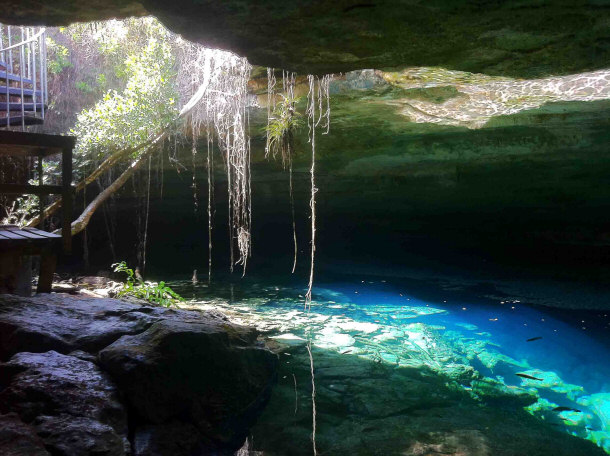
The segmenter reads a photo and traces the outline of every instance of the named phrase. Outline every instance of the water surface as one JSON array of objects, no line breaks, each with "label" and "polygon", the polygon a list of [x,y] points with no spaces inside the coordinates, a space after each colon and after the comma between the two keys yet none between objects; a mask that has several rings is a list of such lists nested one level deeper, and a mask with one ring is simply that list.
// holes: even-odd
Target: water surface
[{"label": "water surface", "polygon": [[[317,281],[311,310],[304,310],[302,283],[283,277],[228,279],[194,285],[187,281],[174,281],[172,287],[199,306],[217,305],[233,313],[245,323],[258,325],[278,345],[282,366],[274,398],[254,431],[254,448],[270,454],[308,454],[311,428],[311,387],[306,341],[312,342],[319,400],[318,445],[330,454],[416,454],[420,451],[441,450],[457,453],[465,449],[474,454],[593,454],[590,447],[578,447],[580,439],[590,441],[610,454],[610,319],[605,311],[571,311],[532,306],[514,300],[482,299],[473,293],[445,291],[426,283],[399,279],[327,275]],[[524,442],[525,447],[512,448],[511,434]],[[544,441],[557,433],[579,437],[564,441],[558,437]],[[460,422],[449,409],[460,408]],[[298,450],[286,443],[300,441]],[[531,446],[545,441],[541,451]],[[411,403],[417,395],[417,406]],[[412,416],[417,407],[417,420]]]}]

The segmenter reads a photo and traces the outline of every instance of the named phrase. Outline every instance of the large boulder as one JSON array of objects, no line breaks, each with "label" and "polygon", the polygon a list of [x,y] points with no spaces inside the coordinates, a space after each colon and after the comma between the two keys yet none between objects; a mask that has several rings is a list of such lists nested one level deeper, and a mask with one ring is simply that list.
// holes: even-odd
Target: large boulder
[{"label": "large boulder", "polygon": [[148,305],[137,305],[119,300],[57,294],[47,294],[29,298],[7,295],[0,295],[0,361],[6,360],[16,353],[24,351],[33,352],[44,352],[52,350],[65,354],[78,350],[95,354],[124,335],[141,333],[147,329],[155,322],[165,319],[217,320],[226,323],[226,317],[212,312],[203,313],[196,311],[177,310]]},{"label": "large boulder", "polygon": [[95,454],[112,456],[125,454],[129,447],[127,436],[127,414],[119,399],[118,390],[110,378],[91,362],[51,351],[44,353],[19,353],[1,366],[3,389],[0,393],[0,409],[1,413],[16,412],[24,423],[30,423],[47,448],[54,448],[53,454]]},{"label": "large boulder", "polygon": [[231,454],[242,444],[269,397],[276,375],[278,359],[258,341],[258,331],[232,324],[221,313],[171,309],[134,304],[111,299],[86,298],[52,294],[28,298],[0,295],[0,360],[9,360],[0,364],[0,414],[17,413],[10,418],[17,423],[0,435],[0,439],[10,440],[15,433],[29,434],[32,448],[42,441],[51,454],[117,456],[134,452],[138,455],[178,455]]},{"label": "large boulder", "polygon": [[78,349],[90,352],[96,352],[113,342],[124,334],[135,334],[143,331],[155,321],[163,317],[163,309],[134,305],[115,300],[79,297],[69,297],[59,294],[50,294],[29,298],[6,295],[0,296],[0,360],[6,360],[14,354],[22,351],[39,352],[54,350],[65,354]]},{"label": "large boulder", "polygon": [[188,319],[183,321],[161,320],[141,334],[123,337],[99,353],[99,362],[116,380],[123,392],[129,405],[143,421],[156,424],[166,423],[178,419],[192,423],[213,445],[228,446],[238,448],[262,405],[270,395],[271,381],[277,368],[277,357],[261,346],[256,346],[256,331],[232,326],[222,322]]},{"label": "large boulder", "polygon": [[53,351],[43,353],[17,353],[9,362],[2,364],[3,382],[6,386],[0,393],[0,412],[16,411],[27,423],[41,415],[57,415],[62,413],[92,418],[110,425],[122,434],[126,434],[127,428],[126,414],[119,400],[119,393],[109,376],[92,363],[72,356],[63,355]]}]

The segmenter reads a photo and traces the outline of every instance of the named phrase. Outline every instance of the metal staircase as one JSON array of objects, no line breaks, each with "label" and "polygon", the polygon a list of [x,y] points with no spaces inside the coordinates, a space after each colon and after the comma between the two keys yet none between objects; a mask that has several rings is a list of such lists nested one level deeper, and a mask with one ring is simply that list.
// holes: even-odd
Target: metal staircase
[{"label": "metal staircase", "polygon": [[48,101],[47,82],[46,37],[45,28],[25,27],[13,27],[0,24],[0,129],[14,129],[25,131],[27,126],[43,124]]}]

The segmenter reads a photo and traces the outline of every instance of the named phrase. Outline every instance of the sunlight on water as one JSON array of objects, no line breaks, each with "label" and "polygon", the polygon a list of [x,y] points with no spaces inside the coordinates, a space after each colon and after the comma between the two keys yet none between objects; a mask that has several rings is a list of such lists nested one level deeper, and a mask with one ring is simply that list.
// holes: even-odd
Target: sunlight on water
[{"label": "sunlight on water", "polygon": [[602,312],[572,313],[530,307],[517,301],[496,301],[437,294],[433,298],[423,297],[423,292],[377,279],[354,282],[338,281],[318,284],[310,313],[303,309],[303,289],[290,286],[264,286],[258,283],[198,285],[176,281],[171,285],[202,308],[213,305],[227,311],[244,324],[254,324],[276,341],[287,346],[302,346],[311,330],[314,347],[391,366],[426,368],[455,382],[473,398],[487,404],[497,401],[515,404],[541,420],[565,432],[593,442],[610,453],[610,350],[608,315]]}]

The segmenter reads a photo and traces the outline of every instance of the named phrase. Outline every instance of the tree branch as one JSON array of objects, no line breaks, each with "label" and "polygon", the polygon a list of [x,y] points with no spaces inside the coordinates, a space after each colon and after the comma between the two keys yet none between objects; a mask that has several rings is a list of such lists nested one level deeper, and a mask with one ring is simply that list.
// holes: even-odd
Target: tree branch
[{"label": "tree branch", "polygon": [[[100,207],[103,202],[124,185],[127,181],[145,162],[149,154],[154,150],[155,146],[165,139],[169,134],[169,127],[189,115],[203,97],[208,89],[211,80],[218,72],[217,70],[211,77],[209,60],[206,60],[205,75],[204,81],[195,93],[182,109],[174,122],[166,127],[164,131],[151,140],[141,145],[144,149],[136,159],[113,183],[96,196],[92,202],[85,208],[81,214],[71,225],[71,231],[72,235],[77,234],[86,227],[94,212]],[[99,168],[95,172],[83,181],[83,187],[100,175],[102,171],[98,172]],[[107,159],[104,163],[114,157],[117,153]]]}]

